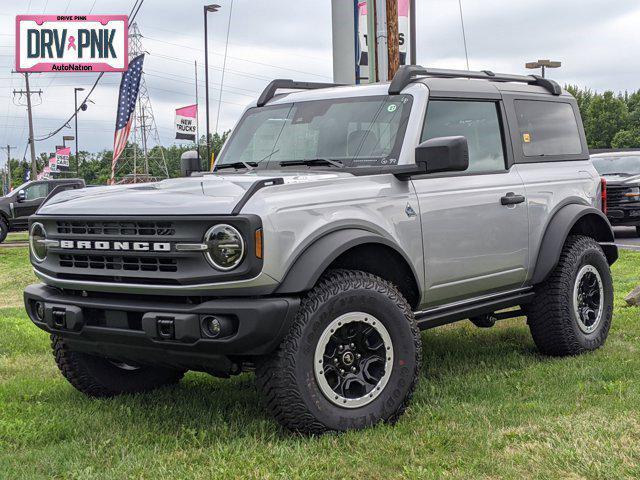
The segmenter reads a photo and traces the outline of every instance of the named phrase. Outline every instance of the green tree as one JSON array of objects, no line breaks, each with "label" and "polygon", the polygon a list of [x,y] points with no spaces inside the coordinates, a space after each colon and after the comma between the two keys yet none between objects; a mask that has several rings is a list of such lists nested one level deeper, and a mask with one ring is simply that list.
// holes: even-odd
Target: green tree
[{"label": "green tree", "polygon": [[615,96],[613,92],[608,91],[601,95],[597,95],[592,98],[587,109],[587,118],[584,122],[588,143],[590,148],[611,148],[613,137],[628,124],[629,111],[626,102],[621,98]]},{"label": "green tree", "polygon": [[611,148],[640,148],[640,129],[635,128],[630,130],[622,130],[616,133],[611,143]]}]

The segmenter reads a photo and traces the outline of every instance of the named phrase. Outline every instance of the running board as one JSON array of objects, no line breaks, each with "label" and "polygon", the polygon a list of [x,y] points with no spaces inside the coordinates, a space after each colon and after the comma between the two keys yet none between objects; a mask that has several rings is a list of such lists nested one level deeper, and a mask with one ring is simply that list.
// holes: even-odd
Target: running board
[{"label": "running board", "polygon": [[[430,329],[473,317],[491,313],[501,310],[529,303],[534,298],[534,292],[530,289],[516,291],[481,299],[435,307],[414,313],[419,328],[422,330]],[[522,315],[522,310],[517,310],[512,312],[507,312],[500,314],[500,319],[517,317]]]}]

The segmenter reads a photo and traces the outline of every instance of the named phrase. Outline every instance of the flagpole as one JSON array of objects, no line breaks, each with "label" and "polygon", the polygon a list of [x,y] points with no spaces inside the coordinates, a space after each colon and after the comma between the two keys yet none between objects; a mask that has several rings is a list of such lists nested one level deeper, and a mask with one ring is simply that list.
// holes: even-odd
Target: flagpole
[{"label": "flagpole", "polygon": [[198,158],[200,158],[199,141],[199,110],[198,87],[198,79],[197,64],[197,60],[194,60],[195,72],[195,89],[196,111],[196,136],[195,140],[196,148],[198,154]]}]

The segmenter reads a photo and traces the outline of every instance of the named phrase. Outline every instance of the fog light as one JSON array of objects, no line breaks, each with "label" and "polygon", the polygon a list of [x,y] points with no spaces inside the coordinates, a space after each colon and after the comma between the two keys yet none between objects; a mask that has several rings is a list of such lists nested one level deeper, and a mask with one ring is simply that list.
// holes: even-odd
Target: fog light
[{"label": "fog light", "polygon": [[35,305],[35,310],[36,318],[40,321],[44,321],[45,313],[44,304],[41,302],[36,302]]},{"label": "fog light", "polygon": [[237,330],[237,322],[232,317],[224,315],[211,315],[207,314],[200,317],[201,333],[203,337],[211,339],[227,337],[234,334]]},{"label": "fog light", "polygon": [[222,330],[222,326],[217,318],[212,316],[206,316],[203,321],[205,332],[209,337],[215,338],[219,336]]}]

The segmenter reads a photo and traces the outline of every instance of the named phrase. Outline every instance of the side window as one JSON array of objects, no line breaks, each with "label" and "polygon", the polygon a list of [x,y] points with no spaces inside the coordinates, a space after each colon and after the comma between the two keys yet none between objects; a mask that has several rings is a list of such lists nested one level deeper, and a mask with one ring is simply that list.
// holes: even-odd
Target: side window
[{"label": "side window", "polygon": [[426,119],[422,135],[422,141],[438,137],[457,136],[463,136],[467,138],[469,149],[469,167],[467,171],[472,173],[498,171],[506,171],[502,132],[499,114],[499,107],[496,102],[482,101],[449,101],[433,100],[428,103]]},{"label": "side window", "polygon": [[28,186],[25,190],[26,200],[33,200],[43,198],[48,195],[48,183],[39,183],[32,185]]},{"label": "side window", "polygon": [[516,100],[514,103],[524,155],[528,157],[573,155],[582,153],[582,146],[577,121],[571,104],[567,103],[531,100]]}]

